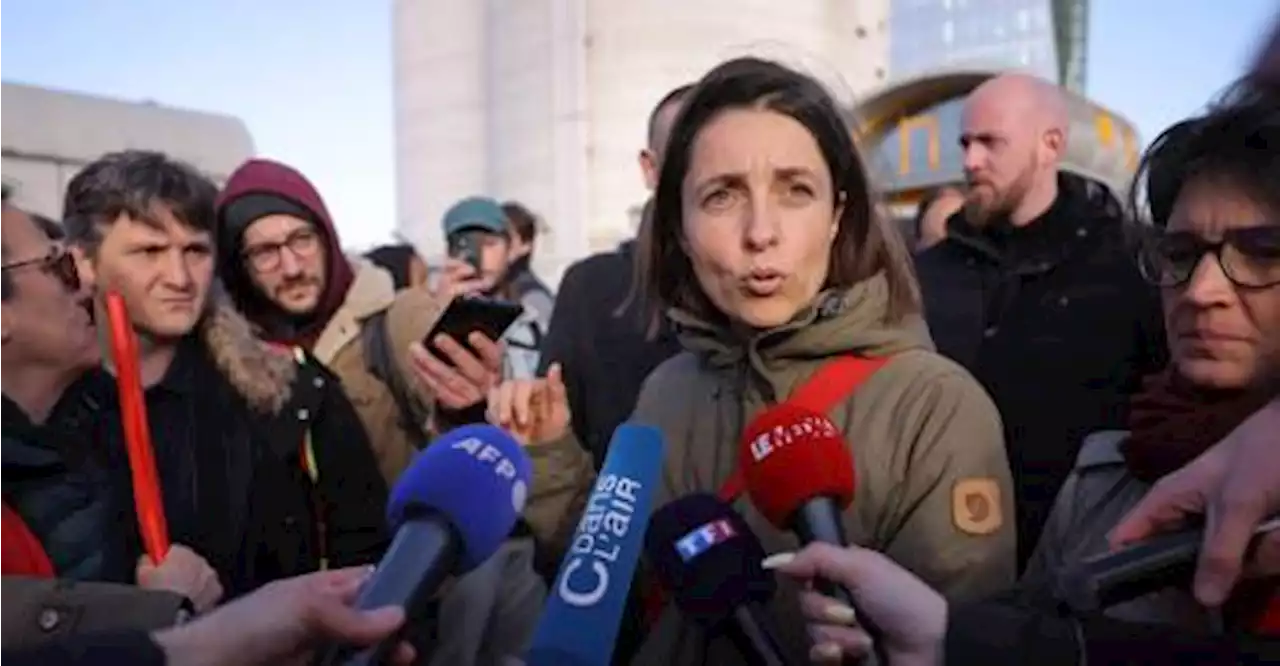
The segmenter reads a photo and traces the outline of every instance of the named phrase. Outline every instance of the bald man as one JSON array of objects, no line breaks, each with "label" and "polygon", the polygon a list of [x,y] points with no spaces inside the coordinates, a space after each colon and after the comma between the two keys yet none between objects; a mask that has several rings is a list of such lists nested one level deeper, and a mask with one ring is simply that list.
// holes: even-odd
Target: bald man
[{"label": "bald man", "polygon": [[1140,385],[1142,377],[1163,367],[1167,355],[1157,292],[1143,281],[1123,242],[1121,206],[1103,185],[1058,170],[1070,139],[1068,107],[1059,87],[1027,75],[1011,74],[988,79],[971,93],[963,108],[960,139],[967,189],[963,208],[947,220],[947,238],[916,256],[928,321],[939,351],[965,366],[985,385],[1001,411],[1017,495],[1020,566],[1028,559],[1055,497],[1079,457],[1079,464],[1121,464],[1117,450],[1080,450],[1087,435],[1098,430],[1126,427],[1129,397]]}]

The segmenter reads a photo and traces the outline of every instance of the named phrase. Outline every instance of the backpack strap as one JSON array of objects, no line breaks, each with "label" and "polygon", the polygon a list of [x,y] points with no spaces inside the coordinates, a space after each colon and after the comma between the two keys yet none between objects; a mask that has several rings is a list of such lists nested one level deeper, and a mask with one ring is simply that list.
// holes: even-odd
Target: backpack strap
[{"label": "backpack strap", "polygon": [[366,370],[375,378],[386,386],[396,404],[399,415],[401,428],[418,436],[420,441],[426,441],[430,438],[423,425],[424,419],[418,418],[419,412],[404,380],[397,368],[387,325],[386,310],[382,310],[364,320],[361,331],[362,346],[366,364]]},{"label": "backpack strap", "polygon": [[[794,390],[785,402],[821,414],[826,414],[839,403],[855,393],[860,386],[888,362],[893,357],[866,357],[849,355],[836,358],[824,364],[806,381]],[[745,482],[740,465],[722,485],[717,494],[721,500],[731,504],[745,491]]]},{"label": "backpack strap", "polygon": [[55,577],[53,565],[39,540],[26,524],[22,517],[5,502],[0,508],[0,532],[2,536],[0,542],[3,546],[3,555],[0,559],[3,575],[50,579]]}]

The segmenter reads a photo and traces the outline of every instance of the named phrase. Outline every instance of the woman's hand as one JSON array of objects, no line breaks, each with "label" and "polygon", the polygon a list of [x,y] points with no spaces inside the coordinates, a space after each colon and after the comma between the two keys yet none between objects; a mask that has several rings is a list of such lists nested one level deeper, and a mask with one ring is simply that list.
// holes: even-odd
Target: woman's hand
[{"label": "woman's hand", "polygon": [[852,595],[859,611],[883,633],[881,647],[889,662],[880,666],[936,666],[942,663],[942,648],[946,630],[948,607],[944,598],[909,572],[879,553],[854,546],[843,548],[815,542],[797,553],[780,553],[765,560],[764,567],[805,583],[808,589],[801,594],[801,606],[815,643],[810,656],[815,662],[839,664],[845,655],[860,658],[869,653],[872,640],[858,625],[855,610],[812,590],[812,582],[818,578],[841,585]]},{"label": "woman's hand", "polygon": [[534,446],[556,441],[566,435],[570,421],[570,412],[560,364],[555,362],[549,369],[545,378],[506,381],[489,392],[487,417],[490,422],[509,431],[525,446]]}]

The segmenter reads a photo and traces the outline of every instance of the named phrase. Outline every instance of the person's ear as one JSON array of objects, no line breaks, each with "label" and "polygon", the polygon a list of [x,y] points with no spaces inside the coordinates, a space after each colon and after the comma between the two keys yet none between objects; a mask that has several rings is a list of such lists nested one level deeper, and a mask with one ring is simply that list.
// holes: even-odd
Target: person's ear
[{"label": "person's ear", "polygon": [[79,245],[72,245],[69,249],[74,259],[78,274],[82,284],[91,291],[96,291],[97,279],[95,262],[92,256]]},{"label": "person's ear", "polygon": [[846,197],[844,193],[840,193],[838,197],[829,231],[829,239],[833,243],[839,232],[846,204]]},{"label": "person's ear", "polygon": [[659,174],[656,156],[649,149],[644,149],[639,152],[638,159],[644,181],[647,189],[651,192],[656,189]]}]

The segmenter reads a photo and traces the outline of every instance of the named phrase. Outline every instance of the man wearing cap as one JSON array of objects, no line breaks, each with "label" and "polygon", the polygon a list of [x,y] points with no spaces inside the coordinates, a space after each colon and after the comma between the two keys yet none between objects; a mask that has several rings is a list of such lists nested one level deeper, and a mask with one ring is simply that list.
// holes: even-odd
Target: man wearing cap
[{"label": "man wearing cap", "polygon": [[[504,279],[510,267],[511,245],[506,214],[496,200],[484,197],[468,197],[454,204],[443,216],[443,228],[447,243],[449,257],[445,272],[452,283],[460,285],[454,292],[462,296],[491,298],[520,303],[526,310],[505,335],[504,373],[509,379],[534,377],[538,366],[540,344],[544,329],[539,323],[540,312],[546,308],[523,302],[511,288],[511,284]],[[468,276],[477,276],[468,281]]]},{"label": "man wearing cap", "polygon": [[[307,350],[338,375],[369,436],[382,476],[392,485],[415,453],[436,432],[481,418],[486,391],[499,377],[501,351],[491,340],[476,346],[480,359],[455,342],[441,346],[453,365],[438,362],[449,390],[433,393],[418,378],[414,369],[426,351],[420,344],[442,312],[451,285],[431,293],[423,289],[395,290],[392,277],[383,269],[343,254],[335,226],[319,193],[303,175],[285,164],[257,158],[242,164],[231,176],[217,201],[218,270],[232,299],[266,340]],[[466,283],[455,285],[462,290],[475,288]]]}]

